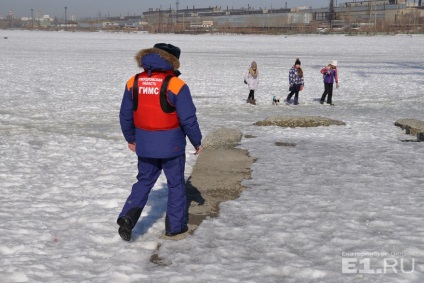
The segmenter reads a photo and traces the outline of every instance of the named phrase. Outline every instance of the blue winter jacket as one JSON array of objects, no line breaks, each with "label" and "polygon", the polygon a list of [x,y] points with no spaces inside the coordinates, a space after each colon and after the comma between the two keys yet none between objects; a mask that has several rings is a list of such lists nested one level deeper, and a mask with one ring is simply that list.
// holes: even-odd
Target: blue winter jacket
[{"label": "blue winter jacket", "polygon": [[[196,148],[201,145],[202,136],[197,119],[195,106],[193,102],[189,88],[185,83],[178,93],[173,93],[168,89],[168,100],[176,109],[177,115],[179,119],[180,127],[175,129],[152,131],[143,130],[135,127],[134,122],[132,92],[133,82],[134,78],[131,78],[126,85],[120,109],[120,121],[121,129],[125,139],[129,143],[136,142],[136,152],[138,156],[149,158],[173,158],[185,154],[186,136],[188,137],[191,144]],[[153,48],[140,51],[136,56],[139,66],[143,67],[145,71],[151,72],[177,69],[179,62],[177,58],[157,48]]]},{"label": "blue winter jacket", "polygon": [[331,69],[325,67],[321,69],[321,73],[323,74],[323,79],[324,83],[326,83],[333,84],[334,82],[338,83],[338,73],[337,68]]}]

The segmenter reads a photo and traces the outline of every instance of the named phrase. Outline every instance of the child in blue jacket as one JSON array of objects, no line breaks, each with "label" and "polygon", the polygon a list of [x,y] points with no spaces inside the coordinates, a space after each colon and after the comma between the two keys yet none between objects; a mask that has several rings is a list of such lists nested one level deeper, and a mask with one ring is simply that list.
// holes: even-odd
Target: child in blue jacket
[{"label": "child in blue jacket", "polygon": [[334,105],[332,101],[333,87],[334,82],[336,82],[336,87],[338,88],[339,87],[338,80],[338,76],[337,61],[333,60],[332,63],[321,69],[321,74],[323,74],[324,87],[324,91],[320,100],[320,104],[324,104],[327,95],[327,104],[332,105]]}]

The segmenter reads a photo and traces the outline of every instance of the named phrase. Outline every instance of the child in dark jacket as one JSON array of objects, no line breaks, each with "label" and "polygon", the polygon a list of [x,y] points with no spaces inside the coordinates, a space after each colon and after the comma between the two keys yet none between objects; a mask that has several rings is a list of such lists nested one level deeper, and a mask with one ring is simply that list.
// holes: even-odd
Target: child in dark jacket
[{"label": "child in dark jacket", "polygon": [[304,85],[304,81],[303,72],[300,66],[301,64],[299,58],[297,58],[293,67],[290,69],[289,74],[289,82],[290,86],[289,88],[290,92],[287,97],[286,99],[286,103],[289,104],[291,99],[294,94],[295,96],[294,101],[294,105],[298,105],[299,104],[298,99],[299,101],[299,92],[303,90]]}]

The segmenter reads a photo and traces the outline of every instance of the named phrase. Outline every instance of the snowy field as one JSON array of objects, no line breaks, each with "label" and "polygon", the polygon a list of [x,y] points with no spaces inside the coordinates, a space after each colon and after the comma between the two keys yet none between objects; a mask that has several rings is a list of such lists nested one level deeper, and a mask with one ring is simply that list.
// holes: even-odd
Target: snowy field
[{"label": "snowy field", "polygon": [[[403,142],[414,138],[405,134],[393,123],[400,118],[424,119],[424,36],[387,36],[365,37],[334,36],[162,35],[11,31],[0,30],[0,282],[185,282],[270,282],[424,282],[424,223],[423,219],[424,187],[424,143]],[[181,48],[181,77],[191,89],[204,135],[218,127],[233,127],[257,138],[243,138],[240,147],[248,150],[256,161],[252,167],[252,179],[242,182],[249,188],[236,200],[222,203],[220,217],[204,221],[192,236],[180,241],[162,241],[167,193],[165,177],[160,177],[129,243],[121,240],[117,232],[116,219],[136,177],[136,157],[129,151],[121,134],[118,119],[119,108],[126,81],[139,70],[133,57],[138,50],[151,47],[158,42],[173,43]],[[276,115],[317,115],[344,121],[347,125],[313,128],[253,127],[254,122]],[[272,95],[286,96],[288,92],[288,72],[296,57],[300,58],[305,75],[305,90],[300,93],[300,106],[271,105]],[[317,101],[323,90],[320,68],[338,59],[340,87],[334,94],[335,107],[320,105]],[[255,95],[258,105],[254,106],[245,103],[248,93],[242,77],[253,59],[257,62],[261,77],[260,88]],[[162,244],[158,255],[169,265],[161,267],[149,261],[158,244]],[[187,179],[195,162],[194,149],[188,147]],[[296,143],[295,147],[277,147],[276,142]]]}]

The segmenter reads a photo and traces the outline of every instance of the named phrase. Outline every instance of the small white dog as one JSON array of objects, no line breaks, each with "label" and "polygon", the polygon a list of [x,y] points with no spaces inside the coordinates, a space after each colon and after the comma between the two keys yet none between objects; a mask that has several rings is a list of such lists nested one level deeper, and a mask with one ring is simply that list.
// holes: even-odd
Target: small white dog
[{"label": "small white dog", "polygon": [[278,105],[279,102],[280,104],[280,96],[273,96],[272,105]]}]

